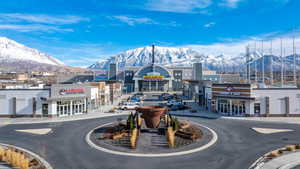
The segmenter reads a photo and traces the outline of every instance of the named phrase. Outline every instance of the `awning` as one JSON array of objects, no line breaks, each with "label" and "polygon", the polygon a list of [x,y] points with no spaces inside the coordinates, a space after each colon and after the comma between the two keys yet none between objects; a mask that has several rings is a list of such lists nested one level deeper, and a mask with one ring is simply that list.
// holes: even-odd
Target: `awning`
[{"label": "awning", "polygon": [[84,96],[80,96],[78,97],[62,97],[50,98],[46,100],[49,101],[56,101],[65,100],[63,101],[68,100],[72,100],[85,99],[88,97]]},{"label": "awning", "polygon": [[253,97],[249,97],[235,96],[212,96],[217,98],[232,99],[247,100],[255,100],[255,98]]}]

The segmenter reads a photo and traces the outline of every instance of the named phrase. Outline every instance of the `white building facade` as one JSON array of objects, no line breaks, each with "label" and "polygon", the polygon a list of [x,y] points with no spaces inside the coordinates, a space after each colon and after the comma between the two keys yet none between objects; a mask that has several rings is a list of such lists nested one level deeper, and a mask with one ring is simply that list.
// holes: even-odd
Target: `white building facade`
[{"label": "white building facade", "polygon": [[212,92],[211,111],[227,116],[252,116],[275,117],[300,117],[300,88],[259,88],[255,86],[248,84],[212,84]]},{"label": "white building facade", "polygon": [[50,90],[48,89],[0,89],[0,117],[34,117],[48,116],[48,104],[47,99],[49,98],[50,94]]},{"label": "white building facade", "polygon": [[51,88],[45,89],[0,89],[0,117],[57,117],[68,116],[82,114],[95,110],[99,107],[98,101],[99,97],[99,91],[98,87],[94,86],[90,86],[86,84],[59,84],[55,85],[52,85]]}]

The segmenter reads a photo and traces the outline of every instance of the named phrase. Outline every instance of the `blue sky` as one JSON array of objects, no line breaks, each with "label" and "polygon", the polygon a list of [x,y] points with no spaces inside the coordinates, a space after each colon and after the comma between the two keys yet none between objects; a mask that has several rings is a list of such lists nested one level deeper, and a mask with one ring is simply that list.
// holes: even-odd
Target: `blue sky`
[{"label": "blue sky", "polygon": [[153,43],[164,46],[191,46],[240,43],[255,38],[275,38],[281,36],[287,36],[294,32],[298,35],[300,23],[300,0],[84,0],[53,0],[49,1],[33,0],[10,0],[1,2],[0,7],[0,36],[4,36],[51,55],[70,65],[77,66],[84,66],[94,63],[97,59],[117,54],[128,49],[149,45]]}]

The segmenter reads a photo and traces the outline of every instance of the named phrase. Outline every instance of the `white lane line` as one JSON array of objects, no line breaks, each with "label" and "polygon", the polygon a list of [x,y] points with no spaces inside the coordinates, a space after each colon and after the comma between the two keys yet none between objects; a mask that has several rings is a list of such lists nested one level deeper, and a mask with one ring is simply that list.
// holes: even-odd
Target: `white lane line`
[{"label": "white lane line", "polygon": [[259,133],[264,134],[270,134],[284,132],[290,132],[295,130],[289,129],[281,129],[267,128],[260,128],[252,127],[253,130]]},{"label": "white lane line", "polygon": [[16,130],[14,131],[28,133],[32,134],[41,135],[45,135],[52,131],[52,129],[50,128],[44,128],[40,129],[26,129]]}]

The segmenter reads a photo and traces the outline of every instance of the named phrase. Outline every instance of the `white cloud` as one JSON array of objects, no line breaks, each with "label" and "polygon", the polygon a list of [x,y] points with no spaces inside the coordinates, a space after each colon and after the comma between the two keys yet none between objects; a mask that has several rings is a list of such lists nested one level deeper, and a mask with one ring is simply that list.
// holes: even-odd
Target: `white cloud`
[{"label": "white cloud", "polygon": [[50,24],[62,25],[67,24],[72,24],[84,21],[88,21],[90,19],[84,17],[69,15],[52,15],[34,14],[29,14],[11,13],[1,13],[0,15],[0,19],[7,22],[27,22],[31,23]]},{"label": "white cloud", "polygon": [[245,0],[222,0],[224,1],[220,3],[220,5],[225,6],[231,8],[237,8],[239,3]]},{"label": "white cloud", "polygon": [[109,16],[108,18],[113,20],[117,20],[121,22],[125,23],[130,26],[134,26],[142,24],[153,25],[157,25],[169,27],[174,27],[181,26],[181,25],[174,21],[166,22],[159,22],[151,18],[147,17],[139,17],[133,16],[119,15],[117,16]]},{"label": "white cloud", "polygon": [[[279,56],[281,53],[281,38],[283,43],[283,51],[285,56],[293,54],[293,37],[295,37],[295,45],[296,53],[300,53],[300,30],[296,31],[298,32],[293,33],[291,32],[280,35],[279,34],[275,35],[274,33],[270,33],[266,35],[262,35],[250,37],[243,39],[237,40],[239,39],[232,39],[228,42],[217,43],[208,45],[195,44],[180,46],[183,47],[187,47],[198,51],[202,53],[214,55],[218,55],[223,54],[230,57],[236,57],[245,54],[246,46],[249,45],[251,51],[254,51],[255,49],[260,52],[262,51],[262,40],[264,41],[263,46],[263,50],[266,55],[271,53]],[[272,52],[271,49],[271,40],[272,42]]]},{"label": "white cloud", "polygon": [[157,22],[150,18],[144,17],[137,17],[125,16],[121,15],[119,16],[115,16],[109,17],[115,19],[116,19],[131,26],[133,26],[137,24],[158,24]]},{"label": "white cloud", "polygon": [[27,25],[9,24],[0,24],[0,29],[5,30],[13,30],[19,32],[50,32],[48,33],[55,32],[73,32],[73,29],[69,29],[61,28],[57,26],[43,25],[37,24]]},{"label": "white cloud", "polygon": [[202,26],[206,27],[204,28],[209,28],[215,25],[217,23],[213,22],[210,22]]},{"label": "white cloud", "polygon": [[148,0],[146,4],[145,3],[145,8],[146,10],[155,11],[167,12],[182,13],[201,13],[202,9],[204,9],[208,7],[212,4],[212,1],[210,0]]}]

